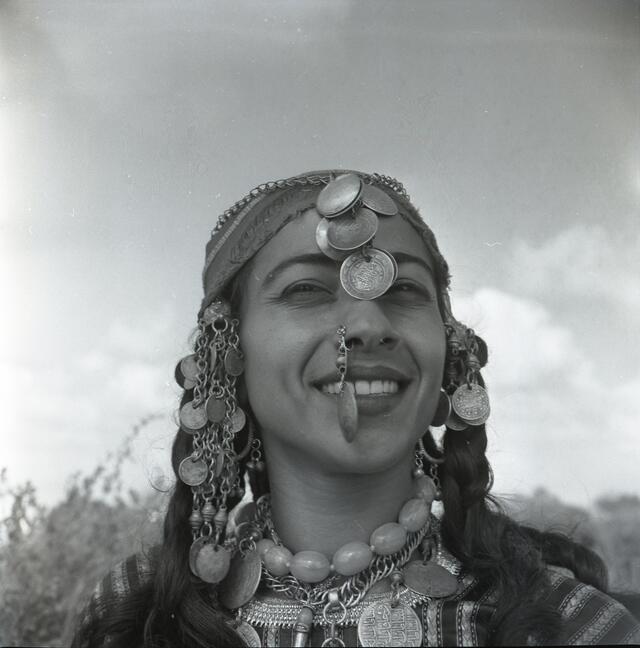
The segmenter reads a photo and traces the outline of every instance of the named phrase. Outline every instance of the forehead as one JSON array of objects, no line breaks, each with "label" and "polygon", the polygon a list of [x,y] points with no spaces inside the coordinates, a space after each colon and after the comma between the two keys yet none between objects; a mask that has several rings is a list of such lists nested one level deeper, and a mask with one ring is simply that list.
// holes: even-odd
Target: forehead
[{"label": "forehead", "polygon": [[[311,254],[319,252],[315,236],[317,226],[321,219],[315,209],[310,209],[294,220],[289,223],[257,253],[253,260],[253,268],[254,274],[264,278],[274,267],[290,258],[305,254]],[[400,252],[423,259],[434,270],[434,264],[430,254],[422,238],[417,232],[415,228],[399,215],[391,217],[378,217],[378,229],[372,246],[392,252]]]}]

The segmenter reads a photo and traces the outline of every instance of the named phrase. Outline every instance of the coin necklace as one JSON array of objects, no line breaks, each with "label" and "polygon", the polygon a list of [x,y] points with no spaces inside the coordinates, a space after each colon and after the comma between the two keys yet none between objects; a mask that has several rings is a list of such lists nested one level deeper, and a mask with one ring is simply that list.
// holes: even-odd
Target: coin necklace
[{"label": "coin necklace", "polygon": [[376,299],[387,291],[397,278],[397,264],[390,253],[372,246],[372,242],[378,229],[378,218],[392,216],[398,213],[398,208],[394,200],[384,191],[378,187],[364,183],[357,174],[347,173],[333,179],[321,190],[316,203],[316,209],[321,218],[316,230],[316,242],[323,253],[335,261],[342,261],[340,272],[341,285],[348,294],[357,299],[366,300]]}]

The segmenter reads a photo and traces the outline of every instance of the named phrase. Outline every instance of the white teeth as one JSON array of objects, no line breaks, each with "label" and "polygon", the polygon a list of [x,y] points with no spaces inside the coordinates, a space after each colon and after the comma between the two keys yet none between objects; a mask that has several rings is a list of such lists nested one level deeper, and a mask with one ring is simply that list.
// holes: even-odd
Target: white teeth
[{"label": "white teeth", "polygon": [[[397,393],[399,389],[398,382],[391,380],[375,380],[371,381],[363,380],[357,380],[353,385],[355,389],[356,395],[366,395],[386,393]],[[333,394],[338,394],[340,390],[340,382],[324,384],[320,387],[324,393]]]}]

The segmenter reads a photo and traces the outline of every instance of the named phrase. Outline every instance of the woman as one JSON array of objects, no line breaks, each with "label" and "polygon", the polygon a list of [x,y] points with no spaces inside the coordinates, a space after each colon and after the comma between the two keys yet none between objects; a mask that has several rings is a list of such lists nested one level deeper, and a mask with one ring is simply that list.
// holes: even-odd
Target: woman
[{"label": "woman", "polygon": [[[452,316],[448,295],[448,268],[431,233],[397,180],[375,174],[322,171],[261,185],[222,215],[206,248],[203,300],[193,354],[179,362],[175,376],[185,391],[180,410],[180,427],[173,446],[173,464],[178,480],[166,515],[164,543],[154,553],[129,559],[103,581],[88,607],[74,646],[306,646],[387,646],[634,642],[640,640],[640,625],[626,609],[605,594],[606,574],[600,558],[566,538],[521,527],[499,512],[490,499],[491,473],[485,453],[489,403],[480,372],[487,360],[486,344]],[[428,426],[447,426],[440,449]],[[429,513],[434,500],[443,502],[441,520]]]}]

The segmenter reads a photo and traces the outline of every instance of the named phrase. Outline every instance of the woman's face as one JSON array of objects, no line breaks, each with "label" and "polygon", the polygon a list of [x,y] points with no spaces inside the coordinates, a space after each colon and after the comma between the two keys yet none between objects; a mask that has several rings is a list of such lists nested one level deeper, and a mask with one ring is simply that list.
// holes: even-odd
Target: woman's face
[{"label": "woman's face", "polygon": [[[314,239],[319,216],[311,209],[285,227],[259,251],[246,271],[240,313],[240,338],[245,357],[245,383],[250,404],[269,454],[279,451],[302,462],[312,460],[317,467],[332,472],[368,473],[386,469],[408,458],[417,439],[426,431],[437,404],[445,357],[445,335],[437,300],[433,264],[422,240],[413,227],[400,217],[380,218],[374,246],[391,252],[399,264],[398,279],[386,294],[370,302],[353,299],[342,289],[339,278],[340,264],[322,254]],[[337,380],[337,328],[346,325],[349,346],[347,380],[355,383],[359,420],[355,441],[346,443],[338,423],[335,387]]]}]

